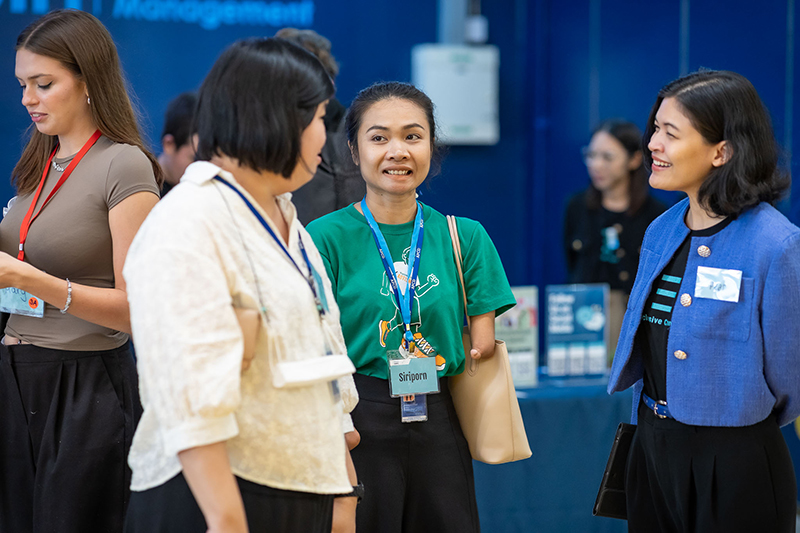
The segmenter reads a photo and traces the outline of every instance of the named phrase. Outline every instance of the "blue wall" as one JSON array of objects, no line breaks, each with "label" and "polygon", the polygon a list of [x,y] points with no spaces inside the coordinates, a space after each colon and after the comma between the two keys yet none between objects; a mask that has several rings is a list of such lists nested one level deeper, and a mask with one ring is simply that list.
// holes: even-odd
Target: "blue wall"
[{"label": "blue wall", "polygon": [[[751,79],[771,111],[777,136],[788,152],[798,152],[798,106],[794,106],[794,73],[797,69],[797,44],[792,33],[797,17],[793,0],[754,3],[747,0],[732,0],[722,10],[714,0],[569,0],[505,0],[482,3],[490,25],[490,42],[501,48],[500,109],[501,143],[492,147],[451,147],[442,172],[423,188],[423,200],[444,212],[474,217],[484,224],[497,245],[513,285],[559,283],[565,279],[560,239],[563,207],[567,197],[589,183],[579,154],[597,120],[611,116],[628,117],[642,127],[659,87],[683,73],[701,66],[737,70]],[[144,115],[143,127],[150,141],[158,141],[165,104],[177,93],[196,88],[222,48],[235,39],[255,35],[272,35],[277,27],[224,24],[211,31],[195,23],[115,19],[115,4],[124,0],[83,0],[83,7],[97,14],[116,39],[124,66]],[[309,26],[330,38],[341,67],[337,96],[347,104],[359,89],[377,80],[410,80],[410,50],[415,44],[436,41],[436,1],[410,0],[401,4],[363,0],[316,0]],[[8,80],[0,86],[0,111],[5,121],[0,133],[0,175],[8,176],[21,150],[23,133],[29,123],[13,74],[15,37],[35,17],[25,5],[25,14],[15,13],[26,0],[0,0],[0,70]],[[13,194],[4,177],[0,181],[0,203]],[[50,8],[76,4],[82,0],[52,0]],[[800,201],[782,205],[786,211],[800,210]],[[673,202],[677,196],[658,193],[662,199]],[[164,0],[140,0],[143,7]],[[40,6],[48,0],[29,0]]]}]

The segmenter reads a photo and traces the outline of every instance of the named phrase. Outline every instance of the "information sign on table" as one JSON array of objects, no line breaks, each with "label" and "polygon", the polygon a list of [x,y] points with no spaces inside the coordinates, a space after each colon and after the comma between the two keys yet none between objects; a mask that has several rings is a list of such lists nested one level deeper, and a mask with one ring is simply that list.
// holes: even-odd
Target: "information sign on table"
[{"label": "information sign on table", "polygon": [[608,315],[609,303],[609,286],[605,284],[575,284],[571,285],[548,285],[545,290],[546,320],[546,350],[547,376],[554,377],[597,375],[605,374],[607,367],[607,340],[609,325]]},{"label": "information sign on table", "polygon": [[517,302],[513,308],[496,318],[496,338],[504,340],[507,346],[513,379],[516,388],[534,387],[538,380],[538,327],[539,323],[538,302],[538,288],[534,286],[511,287]]}]

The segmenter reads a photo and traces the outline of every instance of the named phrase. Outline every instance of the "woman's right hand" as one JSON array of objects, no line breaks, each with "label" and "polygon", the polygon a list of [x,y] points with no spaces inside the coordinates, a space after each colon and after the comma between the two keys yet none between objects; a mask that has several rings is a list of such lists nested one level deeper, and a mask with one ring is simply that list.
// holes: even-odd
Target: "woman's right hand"
[{"label": "woman's right hand", "polygon": [[209,533],[249,533],[244,507],[238,485],[230,467],[225,441],[180,451],[178,455],[186,481],[205,518]]},{"label": "woman's right hand", "polygon": [[207,533],[250,533],[245,519],[242,516],[242,520],[238,520],[232,517],[230,520],[220,520],[215,524],[208,527]]}]

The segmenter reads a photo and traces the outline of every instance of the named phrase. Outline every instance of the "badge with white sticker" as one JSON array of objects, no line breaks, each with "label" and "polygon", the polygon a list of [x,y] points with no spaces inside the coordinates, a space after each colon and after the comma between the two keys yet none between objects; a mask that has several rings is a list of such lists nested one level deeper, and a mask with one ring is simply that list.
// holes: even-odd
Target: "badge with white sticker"
[{"label": "badge with white sticker", "polygon": [[739,299],[742,274],[741,270],[711,268],[700,266],[697,271],[697,275],[694,296],[698,298],[704,298],[737,303]]}]

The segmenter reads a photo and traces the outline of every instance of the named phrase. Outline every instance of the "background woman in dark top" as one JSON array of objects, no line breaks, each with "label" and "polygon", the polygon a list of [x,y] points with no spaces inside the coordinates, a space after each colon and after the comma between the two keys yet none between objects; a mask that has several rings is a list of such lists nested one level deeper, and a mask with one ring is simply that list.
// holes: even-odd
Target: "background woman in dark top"
[{"label": "background woman in dark top", "polygon": [[641,146],[642,133],[634,123],[612,118],[601,123],[593,133],[590,144],[584,149],[584,158],[591,181],[589,187],[571,198],[568,204],[564,224],[564,242],[570,283],[606,282],[614,289],[630,293],[638,262],[639,250],[647,225],[666,209],[663,204],[649,195],[648,174],[644,168]]},{"label": "background woman in dark top", "polygon": [[601,123],[593,133],[590,143],[584,150],[584,158],[591,181],[588,188],[570,199],[564,219],[564,244],[570,283],[609,283],[611,290],[610,295],[608,353],[613,355],[625,309],[638,264],[641,244],[648,225],[667,208],[649,194],[648,175],[644,167],[641,145],[641,132],[635,124],[618,119],[610,119]]}]

